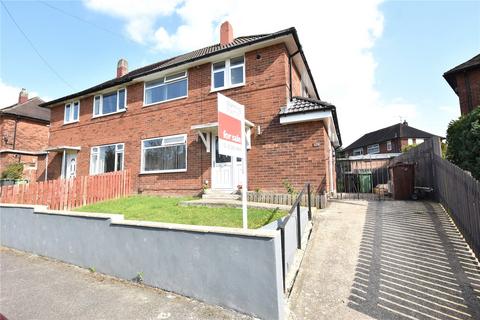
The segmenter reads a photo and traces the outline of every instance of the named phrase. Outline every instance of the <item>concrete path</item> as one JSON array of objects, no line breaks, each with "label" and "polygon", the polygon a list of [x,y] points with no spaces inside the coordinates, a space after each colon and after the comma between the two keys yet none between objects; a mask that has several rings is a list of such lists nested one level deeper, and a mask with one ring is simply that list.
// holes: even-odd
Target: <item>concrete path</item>
[{"label": "concrete path", "polygon": [[0,312],[10,320],[73,319],[133,319],[251,319],[247,316],[219,307],[210,305],[163,291],[103,276],[81,268],[48,259],[3,248],[0,248]]},{"label": "concrete path", "polygon": [[480,319],[480,268],[458,231],[438,204],[425,202],[381,201],[359,201],[349,200],[332,202],[329,208],[314,216],[314,230],[294,288],[289,301],[291,311],[290,319]]}]

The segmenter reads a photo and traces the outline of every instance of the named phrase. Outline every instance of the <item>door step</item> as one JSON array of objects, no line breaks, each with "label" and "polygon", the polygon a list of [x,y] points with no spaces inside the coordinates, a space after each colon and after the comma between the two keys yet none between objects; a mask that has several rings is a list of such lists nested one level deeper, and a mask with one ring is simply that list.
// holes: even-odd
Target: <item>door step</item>
[{"label": "door step", "polygon": [[202,194],[202,199],[217,200],[238,200],[242,197],[240,195],[233,192],[224,192],[215,190],[207,189],[203,195]]}]

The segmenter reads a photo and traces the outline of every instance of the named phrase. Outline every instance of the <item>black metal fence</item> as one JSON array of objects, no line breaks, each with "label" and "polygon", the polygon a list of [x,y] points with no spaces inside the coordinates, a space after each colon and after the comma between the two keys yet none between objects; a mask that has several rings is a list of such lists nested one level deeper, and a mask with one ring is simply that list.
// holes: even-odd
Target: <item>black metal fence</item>
[{"label": "black metal fence", "polygon": [[389,172],[388,167],[390,158],[378,158],[365,156],[358,158],[341,158],[336,160],[336,173],[337,177],[336,181],[337,189],[336,198],[341,199],[366,199],[370,200],[377,199],[386,199],[389,195]]},{"label": "black metal fence", "polygon": [[282,221],[276,230],[280,230],[281,234],[281,242],[282,264],[283,288],[286,292],[286,272],[287,274],[286,265],[286,256],[285,233],[285,228],[290,219],[292,215],[296,215],[296,231],[297,249],[302,249],[301,218],[301,209],[302,199],[306,193],[307,200],[308,214],[308,221],[312,221],[312,207],[311,196],[310,183],[307,183],[302,190],[298,195],[286,217]]}]

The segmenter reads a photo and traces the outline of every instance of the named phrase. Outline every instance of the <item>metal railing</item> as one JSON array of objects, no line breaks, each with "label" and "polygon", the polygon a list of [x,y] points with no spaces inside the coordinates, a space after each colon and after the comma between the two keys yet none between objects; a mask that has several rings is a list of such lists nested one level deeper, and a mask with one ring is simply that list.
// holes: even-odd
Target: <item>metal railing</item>
[{"label": "metal railing", "polygon": [[302,198],[305,192],[307,192],[308,218],[309,222],[312,220],[311,201],[311,192],[310,183],[306,183],[294,202],[289,212],[280,224],[277,229],[281,231],[281,242],[282,264],[283,288],[286,291],[286,272],[285,241],[285,227],[293,214],[297,214],[296,215],[297,224],[296,222],[297,245],[297,249],[302,249],[301,223],[301,217],[300,219],[301,212],[300,208]]}]

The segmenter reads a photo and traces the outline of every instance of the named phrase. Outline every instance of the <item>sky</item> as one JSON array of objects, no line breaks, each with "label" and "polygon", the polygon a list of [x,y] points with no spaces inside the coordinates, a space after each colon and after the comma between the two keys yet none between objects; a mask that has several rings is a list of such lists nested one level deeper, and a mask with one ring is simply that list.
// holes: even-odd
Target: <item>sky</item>
[{"label": "sky", "polygon": [[15,103],[22,87],[46,100],[54,99],[89,87],[115,77],[117,60],[123,57],[129,61],[129,70],[170,57],[216,43],[219,39],[219,25],[227,19],[233,24],[234,36],[272,32],[294,26],[297,30],[321,98],[336,105],[344,147],[365,133],[406,120],[410,125],[422,130],[444,136],[449,122],[460,115],[458,98],[442,76],[444,72],[480,53],[480,1],[403,1],[357,0],[315,1],[297,0],[292,8],[292,1],[270,0],[259,1],[247,0],[95,0],[71,1],[22,1],[0,0],[0,108]]}]

